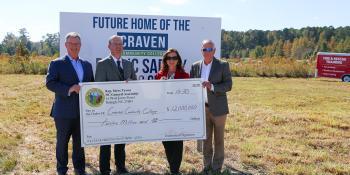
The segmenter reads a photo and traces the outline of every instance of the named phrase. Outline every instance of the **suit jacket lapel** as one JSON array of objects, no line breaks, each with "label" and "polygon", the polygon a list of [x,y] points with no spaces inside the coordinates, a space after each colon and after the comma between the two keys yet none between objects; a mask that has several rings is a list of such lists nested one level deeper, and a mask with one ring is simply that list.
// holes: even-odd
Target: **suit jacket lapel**
[{"label": "suit jacket lapel", "polygon": [[198,78],[202,78],[201,77],[202,68],[203,60],[199,63],[198,68]]},{"label": "suit jacket lapel", "polygon": [[81,62],[83,70],[83,82],[87,82],[88,81],[87,78],[87,74],[86,70],[89,70],[87,68],[87,64],[85,64],[85,62],[81,60]]},{"label": "suit jacket lapel", "polygon": [[77,74],[71,62],[69,57],[66,55],[65,57],[65,61],[68,66],[66,67],[68,67],[68,71],[72,72],[69,74],[72,74],[76,82],[79,82],[79,79]]},{"label": "suit jacket lapel", "polygon": [[112,70],[116,77],[119,77],[119,79],[122,79],[121,75],[118,69],[113,57],[111,55],[109,61],[110,59],[110,62]]},{"label": "suit jacket lapel", "polygon": [[129,72],[128,73],[129,69],[127,68],[127,64],[128,64],[126,60],[122,59],[122,63],[123,69],[124,73],[123,71],[124,75],[124,80],[127,80],[129,77],[128,78]]},{"label": "suit jacket lapel", "polygon": [[212,64],[209,75],[208,80],[209,81],[211,81],[212,76],[213,72],[214,74],[217,68],[217,61],[218,61],[214,56],[212,63]]}]

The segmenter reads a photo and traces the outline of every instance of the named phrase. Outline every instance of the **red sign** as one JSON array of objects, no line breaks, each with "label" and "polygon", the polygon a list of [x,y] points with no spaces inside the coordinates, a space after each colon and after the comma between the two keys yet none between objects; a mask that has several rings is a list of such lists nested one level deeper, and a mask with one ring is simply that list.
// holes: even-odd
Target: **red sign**
[{"label": "red sign", "polygon": [[344,79],[350,78],[350,54],[344,53],[335,53],[319,52],[317,55],[317,76],[320,77],[341,78],[344,82]]}]

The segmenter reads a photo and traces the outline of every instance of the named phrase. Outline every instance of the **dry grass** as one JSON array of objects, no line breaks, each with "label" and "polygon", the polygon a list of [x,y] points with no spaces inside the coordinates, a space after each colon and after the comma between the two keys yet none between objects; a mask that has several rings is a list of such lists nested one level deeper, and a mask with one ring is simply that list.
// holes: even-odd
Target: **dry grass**
[{"label": "dry grass", "polygon": [[230,143],[239,148],[240,156],[242,162],[245,166],[258,168],[270,174],[350,174],[350,109],[349,105],[350,99],[350,84],[341,83],[337,80],[321,79],[289,79],[263,78],[236,78],[234,91],[230,94],[230,106],[234,119],[231,127],[228,127],[227,137],[232,139]]},{"label": "dry grass", "polygon": [[[350,106],[350,85],[335,80],[325,79],[287,79],[265,78],[234,78],[234,89],[229,95],[231,113],[227,122],[226,131],[226,146],[225,174],[243,173],[262,174],[350,174]],[[48,115],[54,95],[44,87],[44,75],[0,75],[1,100],[0,105],[0,174],[55,174],[55,128],[52,120]],[[141,143],[127,145],[127,166],[132,172],[160,174],[168,173],[168,169],[163,148],[161,143]],[[180,170],[187,174],[199,174],[202,168],[202,162],[201,155],[195,151],[195,141],[189,141],[185,143],[184,159]],[[98,148],[86,148],[87,169],[90,174],[98,174]],[[70,162],[69,167],[73,169]]]},{"label": "dry grass", "polygon": [[48,65],[50,61],[54,59],[54,57],[40,56],[32,56],[27,58],[25,57],[9,56],[5,54],[0,54],[0,74],[46,74]]},{"label": "dry grass", "polygon": [[236,77],[281,77],[302,78],[313,77],[315,73],[314,72],[316,66],[314,61],[308,60],[301,60],[289,59],[281,57],[268,57],[270,58],[258,59],[249,59],[245,60],[235,59],[230,59],[228,60],[230,64],[232,75]]}]

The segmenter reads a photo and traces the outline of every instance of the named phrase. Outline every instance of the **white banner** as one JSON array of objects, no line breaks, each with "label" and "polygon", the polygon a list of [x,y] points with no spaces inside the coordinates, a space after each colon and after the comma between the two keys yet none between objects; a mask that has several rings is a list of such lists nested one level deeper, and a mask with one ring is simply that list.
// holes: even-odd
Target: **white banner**
[{"label": "white banner", "polygon": [[117,34],[123,36],[124,40],[124,51],[123,58],[127,59],[133,62],[138,80],[147,79],[154,79],[155,74],[160,69],[161,63],[161,55],[169,48],[174,48],[178,50],[183,60],[185,70],[189,72],[192,63],[198,60],[202,59],[201,50],[201,42],[205,39],[209,39],[213,40],[216,46],[216,57],[220,59],[221,43],[221,18],[195,17],[169,16],[134,15],[116,14],[82,13],[76,13],[60,12],[60,56],[66,55],[66,49],[64,45],[65,41],[65,35],[69,32],[77,32],[81,34],[82,43],[80,55],[82,59],[88,60],[93,66],[94,71],[95,69],[97,60],[104,58],[109,55],[108,44],[108,39],[113,35]]},{"label": "white banner", "polygon": [[94,82],[81,84],[80,99],[81,142],[83,147],[89,146],[151,141],[162,141],[181,140],[202,139],[206,139],[205,118],[205,108],[204,91],[201,85],[201,79],[188,79],[186,80],[156,80],[121,82]]}]

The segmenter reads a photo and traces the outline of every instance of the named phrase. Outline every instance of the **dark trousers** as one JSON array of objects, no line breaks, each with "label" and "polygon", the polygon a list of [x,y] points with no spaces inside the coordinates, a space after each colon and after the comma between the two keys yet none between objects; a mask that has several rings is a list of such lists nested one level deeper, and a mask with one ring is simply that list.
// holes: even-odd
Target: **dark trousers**
[{"label": "dark trousers", "polygon": [[183,141],[164,141],[162,142],[164,147],[168,163],[169,163],[170,168],[170,172],[175,174],[178,173],[179,173],[179,169],[181,164],[183,152]]},{"label": "dark trousers", "polygon": [[[99,164],[100,172],[103,173],[109,173],[111,172],[110,165],[111,149],[111,145],[103,145],[105,146],[100,146],[100,155]],[[121,171],[125,170],[125,160],[126,156],[125,149],[125,144],[115,144],[114,147],[114,153],[115,163],[118,170]]]},{"label": "dark trousers", "polygon": [[56,144],[56,150],[57,168],[57,172],[65,175],[68,169],[67,165],[68,163],[68,145],[70,137],[72,136],[73,142],[73,147],[72,158],[73,164],[75,171],[81,174],[85,174],[85,161],[84,148],[81,147],[80,126],[80,122],[79,118],[75,119],[61,119],[55,118],[56,134],[57,141]]}]

